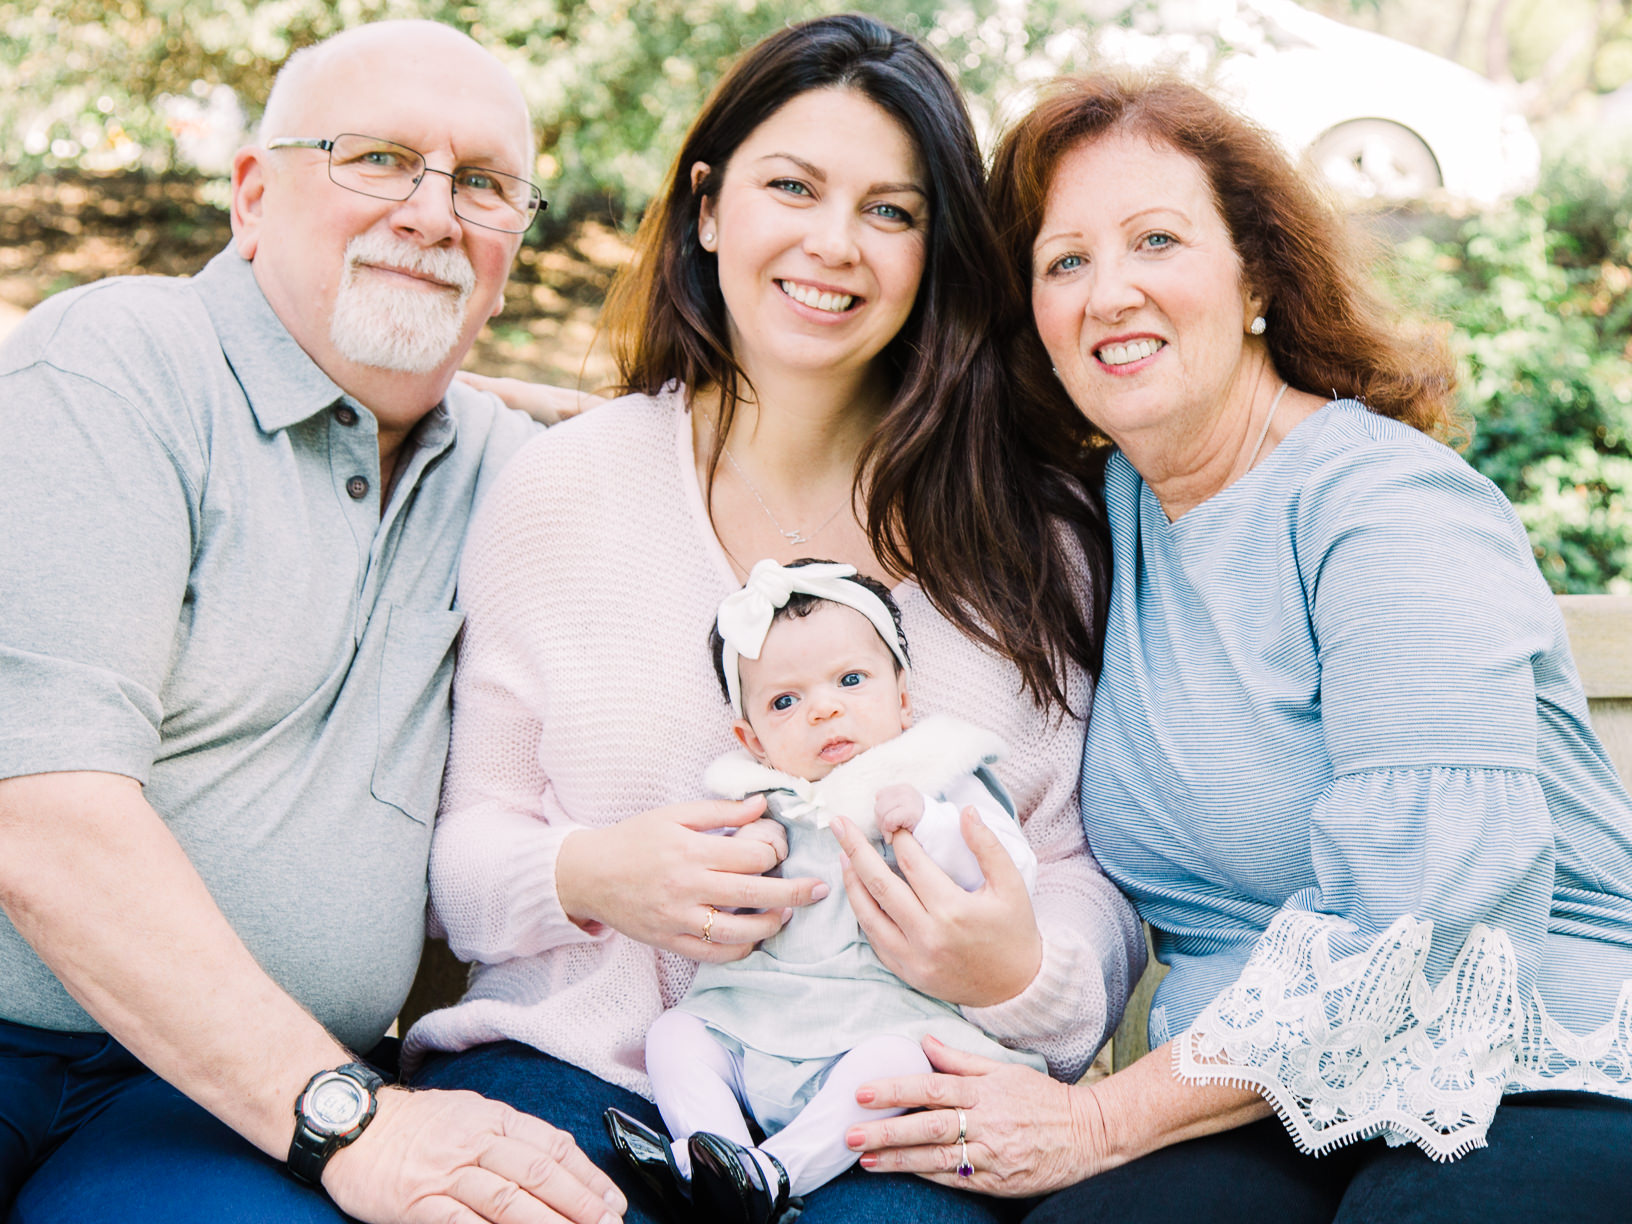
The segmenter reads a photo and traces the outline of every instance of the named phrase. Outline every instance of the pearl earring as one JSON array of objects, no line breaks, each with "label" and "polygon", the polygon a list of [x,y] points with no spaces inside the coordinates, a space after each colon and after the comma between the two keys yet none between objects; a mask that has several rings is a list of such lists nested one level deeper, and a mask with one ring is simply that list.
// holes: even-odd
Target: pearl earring
[{"label": "pearl earring", "polygon": [[1254,318],[1249,327],[1249,332],[1254,336],[1260,336],[1264,334],[1267,328],[1267,322],[1264,316],[1260,315]]},{"label": "pearl earring", "polygon": [[704,230],[700,235],[700,241],[705,248],[711,245],[715,240],[715,233],[711,226],[710,228]]}]

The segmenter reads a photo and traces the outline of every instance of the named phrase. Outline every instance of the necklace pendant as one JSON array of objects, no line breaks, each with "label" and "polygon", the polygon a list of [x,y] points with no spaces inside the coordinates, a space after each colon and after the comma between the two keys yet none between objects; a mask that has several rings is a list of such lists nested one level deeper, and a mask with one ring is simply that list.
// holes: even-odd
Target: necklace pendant
[{"label": "necklace pendant", "polygon": [[803,544],[808,542],[807,537],[805,537],[800,529],[784,530],[779,532],[792,544]]}]

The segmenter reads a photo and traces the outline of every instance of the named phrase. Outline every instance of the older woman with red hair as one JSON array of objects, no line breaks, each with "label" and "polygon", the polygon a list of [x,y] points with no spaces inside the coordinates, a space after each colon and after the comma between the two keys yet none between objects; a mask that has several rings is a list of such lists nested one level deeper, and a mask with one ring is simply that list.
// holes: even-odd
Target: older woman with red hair
[{"label": "older woman with red hair", "polygon": [[1096,78],[1070,84],[1023,119],[998,150],[991,187],[1017,294],[1029,294],[1035,326],[1012,336],[1013,371],[1026,401],[1085,416],[1110,445],[1105,482],[1115,564],[1103,665],[1081,775],[1084,827],[1098,860],[1136,903],[1169,970],[1151,1008],[1151,1054],[1102,1082],[1069,1086],[941,1048],[928,1051],[939,1073],[864,1087],[877,1105],[926,1108],[851,1132],[865,1168],[912,1171],[998,1194],[1056,1193],[1029,1216],[1033,1222],[1632,1219],[1632,804],[1592,732],[1560,615],[1511,506],[1450,449],[1453,366],[1441,339],[1398,323],[1376,297],[1342,220],[1263,134],[1188,84]]}]

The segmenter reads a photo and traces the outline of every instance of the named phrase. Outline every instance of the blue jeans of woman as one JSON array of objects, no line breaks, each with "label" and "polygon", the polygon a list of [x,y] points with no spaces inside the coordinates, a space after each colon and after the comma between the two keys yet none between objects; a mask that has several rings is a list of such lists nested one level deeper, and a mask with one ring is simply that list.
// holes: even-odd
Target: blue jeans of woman
[{"label": "blue jeans of woman", "polygon": [[1434,1161],[1413,1146],[1388,1147],[1379,1139],[1346,1147],[1317,1158],[1299,1153],[1275,1118],[1170,1147],[1059,1192],[1037,1207],[1024,1224],[1558,1224],[1632,1220],[1632,1101],[1585,1093],[1545,1092],[1509,1095],[1498,1109],[1485,1146],[1447,1164]]},{"label": "blue jeans of woman", "polygon": [[[660,1206],[611,1148],[601,1117],[607,1107],[614,1105],[660,1131],[663,1126],[656,1107],[637,1094],[618,1088],[581,1069],[514,1041],[479,1046],[458,1054],[432,1054],[412,1078],[413,1087],[465,1088],[502,1101],[570,1132],[594,1162],[614,1178],[631,1202],[625,1224],[671,1224]],[[858,1224],[877,1221],[892,1224],[1005,1224],[1019,1218],[1025,1205],[955,1190],[908,1175],[871,1174],[854,1167],[808,1196],[799,1224]]]}]

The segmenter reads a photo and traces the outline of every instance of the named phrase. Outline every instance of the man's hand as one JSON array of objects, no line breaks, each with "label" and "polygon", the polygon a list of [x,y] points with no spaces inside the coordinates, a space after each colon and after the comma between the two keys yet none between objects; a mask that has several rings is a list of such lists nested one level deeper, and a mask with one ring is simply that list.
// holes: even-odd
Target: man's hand
[{"label": "man's hand", "polygon": [[894,784],[880,789],[875,798],[875,818],[880,833],[886,842],[892,842],[897,832],[914,830],[922,818],[925,806],[922,794],[914,787],[904,784]]},{"label": "man's hand", "polygon": [[[114,775],[65,772],[0,780],[0,907],[89,1013],[146,1065],[269,1155],[284,1160],[292,1141],[294,1100],[314,1072],[352,1059],[305,1009],[268,978],[222,916],[194,869],[135,781]],[[625,1206],[622,1196],[563,1131],[472,1093],[381,1090],[376,1117],[356,1142],[336,1153],[324,1170],[324,1184],[342,1210],[371,1224],[560,1224],[617,1222]]]},{"label": "man's hand", "polygon": [[324,1170],[324,1187],[345,1213],[369,1224],[558,1224],[619,1224],[627,1202],[611,1180],[586,1157],[567,1132],[475,1093],[459,1091],[409,1091],[390,1088],[380,1091],[376,1118],[357,1140],[334,1155]]},{"label": "man's hand", "polygon": [[495,393],[508,407],[525,412],[545,424],[555,424],[605,401],[603,397],[576,389],[529,382],[513,378],[484,376],[468,371],[458,371],[456,378],[477,390]]}]

